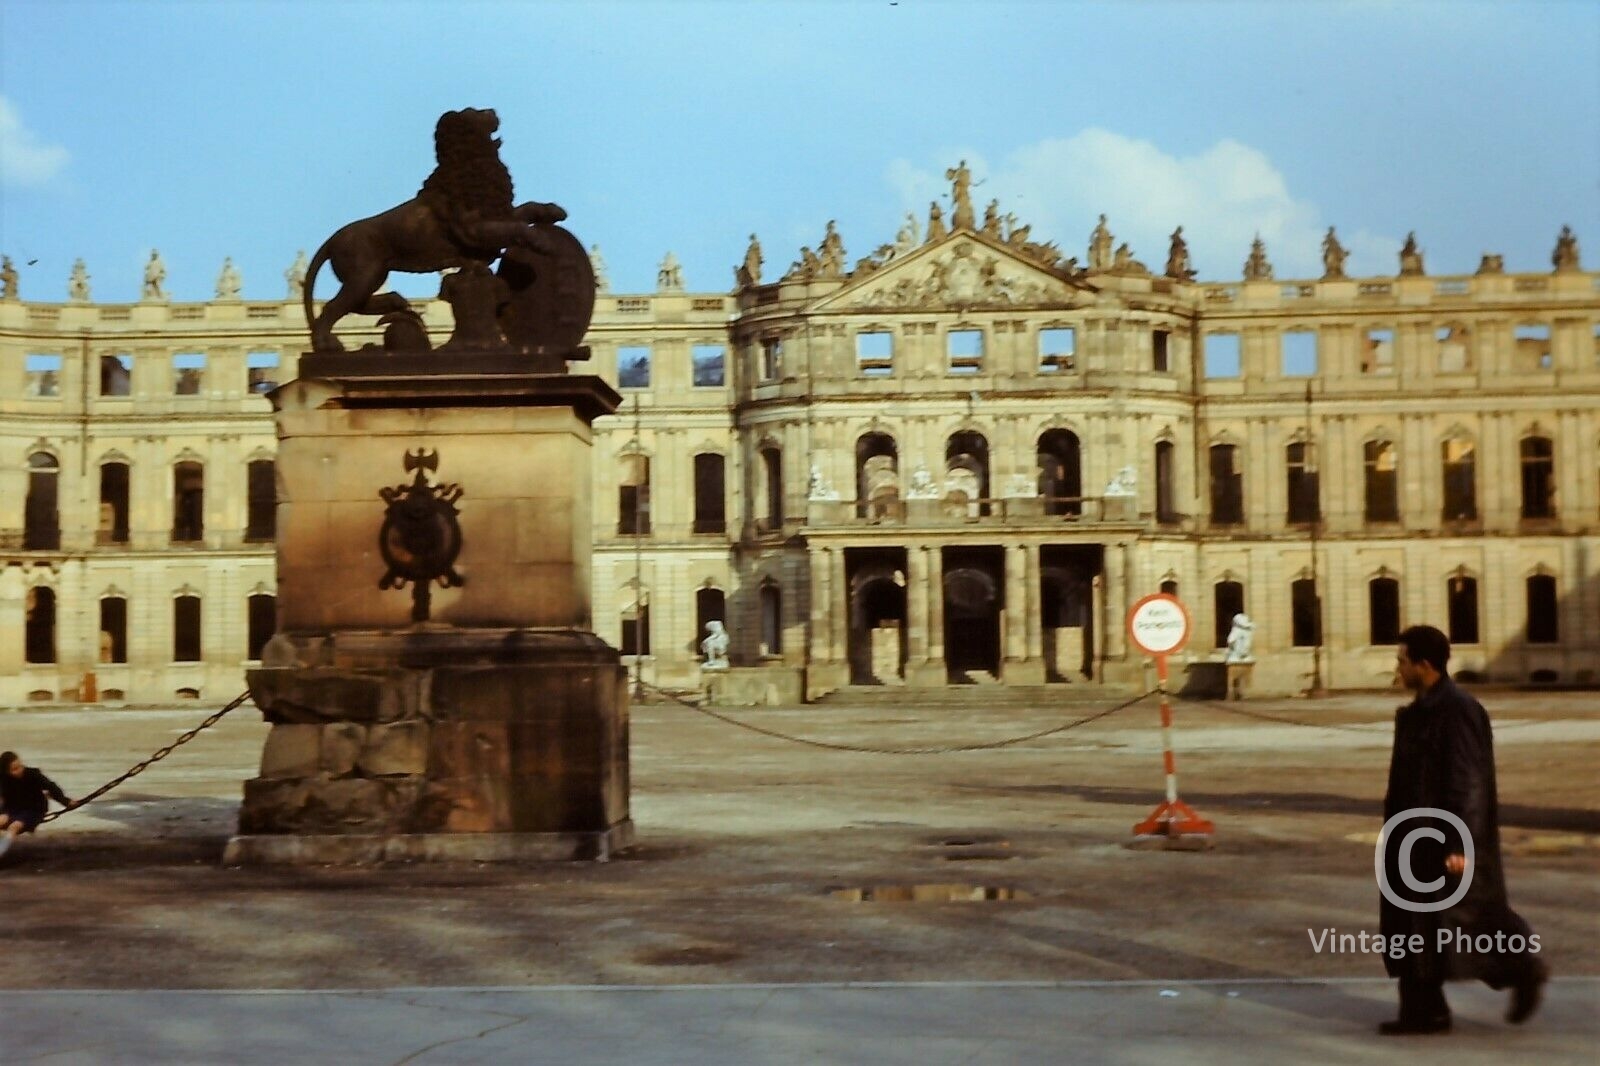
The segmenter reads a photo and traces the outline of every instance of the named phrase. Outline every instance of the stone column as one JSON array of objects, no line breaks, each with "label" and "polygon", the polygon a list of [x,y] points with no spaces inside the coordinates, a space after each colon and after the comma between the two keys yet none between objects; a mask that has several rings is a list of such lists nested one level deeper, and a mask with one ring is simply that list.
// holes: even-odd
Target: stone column
[{"label": "stone column", "polygon": [[1127,549],[1125,545],[1113,543],[1105,545],[1105,593],[1104,640],[1107,682],[1130,683],[1138,680],[1138,665],[1129,662],[1124,625],[1129,604],[1127,581]]},{"label": "stone column", "polygon": [[1029,542],[1023,545],[1026,563],[1025,583],[1026,587],[1027,612],[1025,629],[1026,637],[1026,650],[1025,659],[1038,663],[1042,678],[1044,667],[1041,617],[1042,601],[1041,571],[1039,557],[1039,543]]},{"label": "stone column", "polygon": [[812,552],[810,561],[811,595],[811,634],[810,665],[816,667],[831,660],[833,620],[831,616],[832,595],[830,585],[833,569],[832,558],[835,549],[821,547]]},{"label": "stone column", "polygon": [[925,660],[913,668],[908,664],[907,685],[923,687],[941,687],[947,684],[948,679],[944,656],[944,607],[942,549],[938,544],[917,549],[924,554],[926,608],[925,613],[926,620],[925,637],[927,652]]},{"label": "stone column", "polygon": [[829,609],[832,617],[830,659],[836,663],[848,664],[851,611],[850,595],[845,549],[839,548],[832,552],[830,585],[831,595]]},{"label": "stone column", "polygon": [[907,643],[907,672],[926,664],[928,656],[928,642],[927,625],[929,602],[927,548],[914,545],[907,548],[907,616],[906,621]]},{"label": "stone column", "polygon": [[1025,543],[1008,547],[1005,554],[1006,609],[1004,680],[1009,685],[1039,685],[1044,683],[1044,668],[1037,646],[1040,642],[1034,638],[1038,627],[1036,547]]}]

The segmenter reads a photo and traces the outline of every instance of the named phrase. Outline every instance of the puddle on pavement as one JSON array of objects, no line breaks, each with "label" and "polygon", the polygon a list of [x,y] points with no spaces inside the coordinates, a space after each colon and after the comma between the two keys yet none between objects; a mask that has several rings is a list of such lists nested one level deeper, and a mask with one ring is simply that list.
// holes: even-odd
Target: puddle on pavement
[{"label": "puddle on pavement", "polygon": [[828,893],[831,898],[855,902],[975,902],[1024,900],[1033,898],[1031,893],[1008,887],[942,883],[911,885],[885,885],[830,889]]}]

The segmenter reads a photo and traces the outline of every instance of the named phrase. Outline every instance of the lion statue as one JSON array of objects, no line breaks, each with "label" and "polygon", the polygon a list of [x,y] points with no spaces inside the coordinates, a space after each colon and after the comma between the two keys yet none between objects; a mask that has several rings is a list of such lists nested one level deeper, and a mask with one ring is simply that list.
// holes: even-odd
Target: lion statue
[{"label": "lion statue", "polygon": [[[337,351],[343,348],[332,329],[345,315],[415,315],[407,301],[396,292],[378,293],[391,271],[431,273],[453,268],[485,269],[510,248],[521,247],[540,253],[548,251],[548,239],[537,227],[564,221],[567,213],[556,204],[531,202],[514,207],[512,178],[499,157],[498,118],[493,110],[465,109],[442,114],[435,128],[436,167],[416,197],[382,213],[344,225],[319,248],[309,265],[302,296],[314,351]],[[326,263],[342,284],[338,292],[315,315],[313,294],[316,277]]]}]

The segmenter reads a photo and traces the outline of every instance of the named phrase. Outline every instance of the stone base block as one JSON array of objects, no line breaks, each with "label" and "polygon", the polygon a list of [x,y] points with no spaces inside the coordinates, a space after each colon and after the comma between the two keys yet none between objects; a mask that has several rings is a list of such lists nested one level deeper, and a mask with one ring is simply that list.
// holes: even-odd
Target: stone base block
[{"label": "stone base block", "polygon": [[224,865],[368,865],[386,862],[468,862],[607,861],[611,855],[634,845],[634,824],[628,819],[603,831],[568,833],[462,833],[362,835],[246,835],[231,837],[224,854]]},{"label": "stone base block", "polygon": [[716,706],[792,706],[802,703],[802,672],[798,668],[778,666],[774,667],[731,667],[724,670],[704,671],[702,677],[710,704]]}]

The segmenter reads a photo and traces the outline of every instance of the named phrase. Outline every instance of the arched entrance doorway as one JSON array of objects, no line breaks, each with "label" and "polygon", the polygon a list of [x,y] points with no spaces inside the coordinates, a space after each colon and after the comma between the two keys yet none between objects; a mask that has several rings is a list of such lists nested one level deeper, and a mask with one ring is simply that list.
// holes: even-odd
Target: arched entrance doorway
[{"label": "arched entrance doorway", "polygon": [[971,683],[973,673],[988,673],[998,678],[1000,670],[1000,617],[1003,606],[1003,554],[1001,548],[945,548],[943,559],[943,579],[945,634],[945,655],[950,681],[957,683]]},{"label": "arched entrance doorway", "polygon": [[1047,683],[1093,680],[1095,675],[1099,634],[1097,630],[1095,579],[1101,564],[1099,546],[1076,545],[1072,546],[1046,545],[1040,548],[1040,597],[1042,649]]},{"label": "arched entrance doorway", "polygon": [[900,550],[847,549],[846,557],[850,610],[847,651],[851,684],[900,684],[903,680],[907,654],[906,633],[906,576],[904,552]]}]

